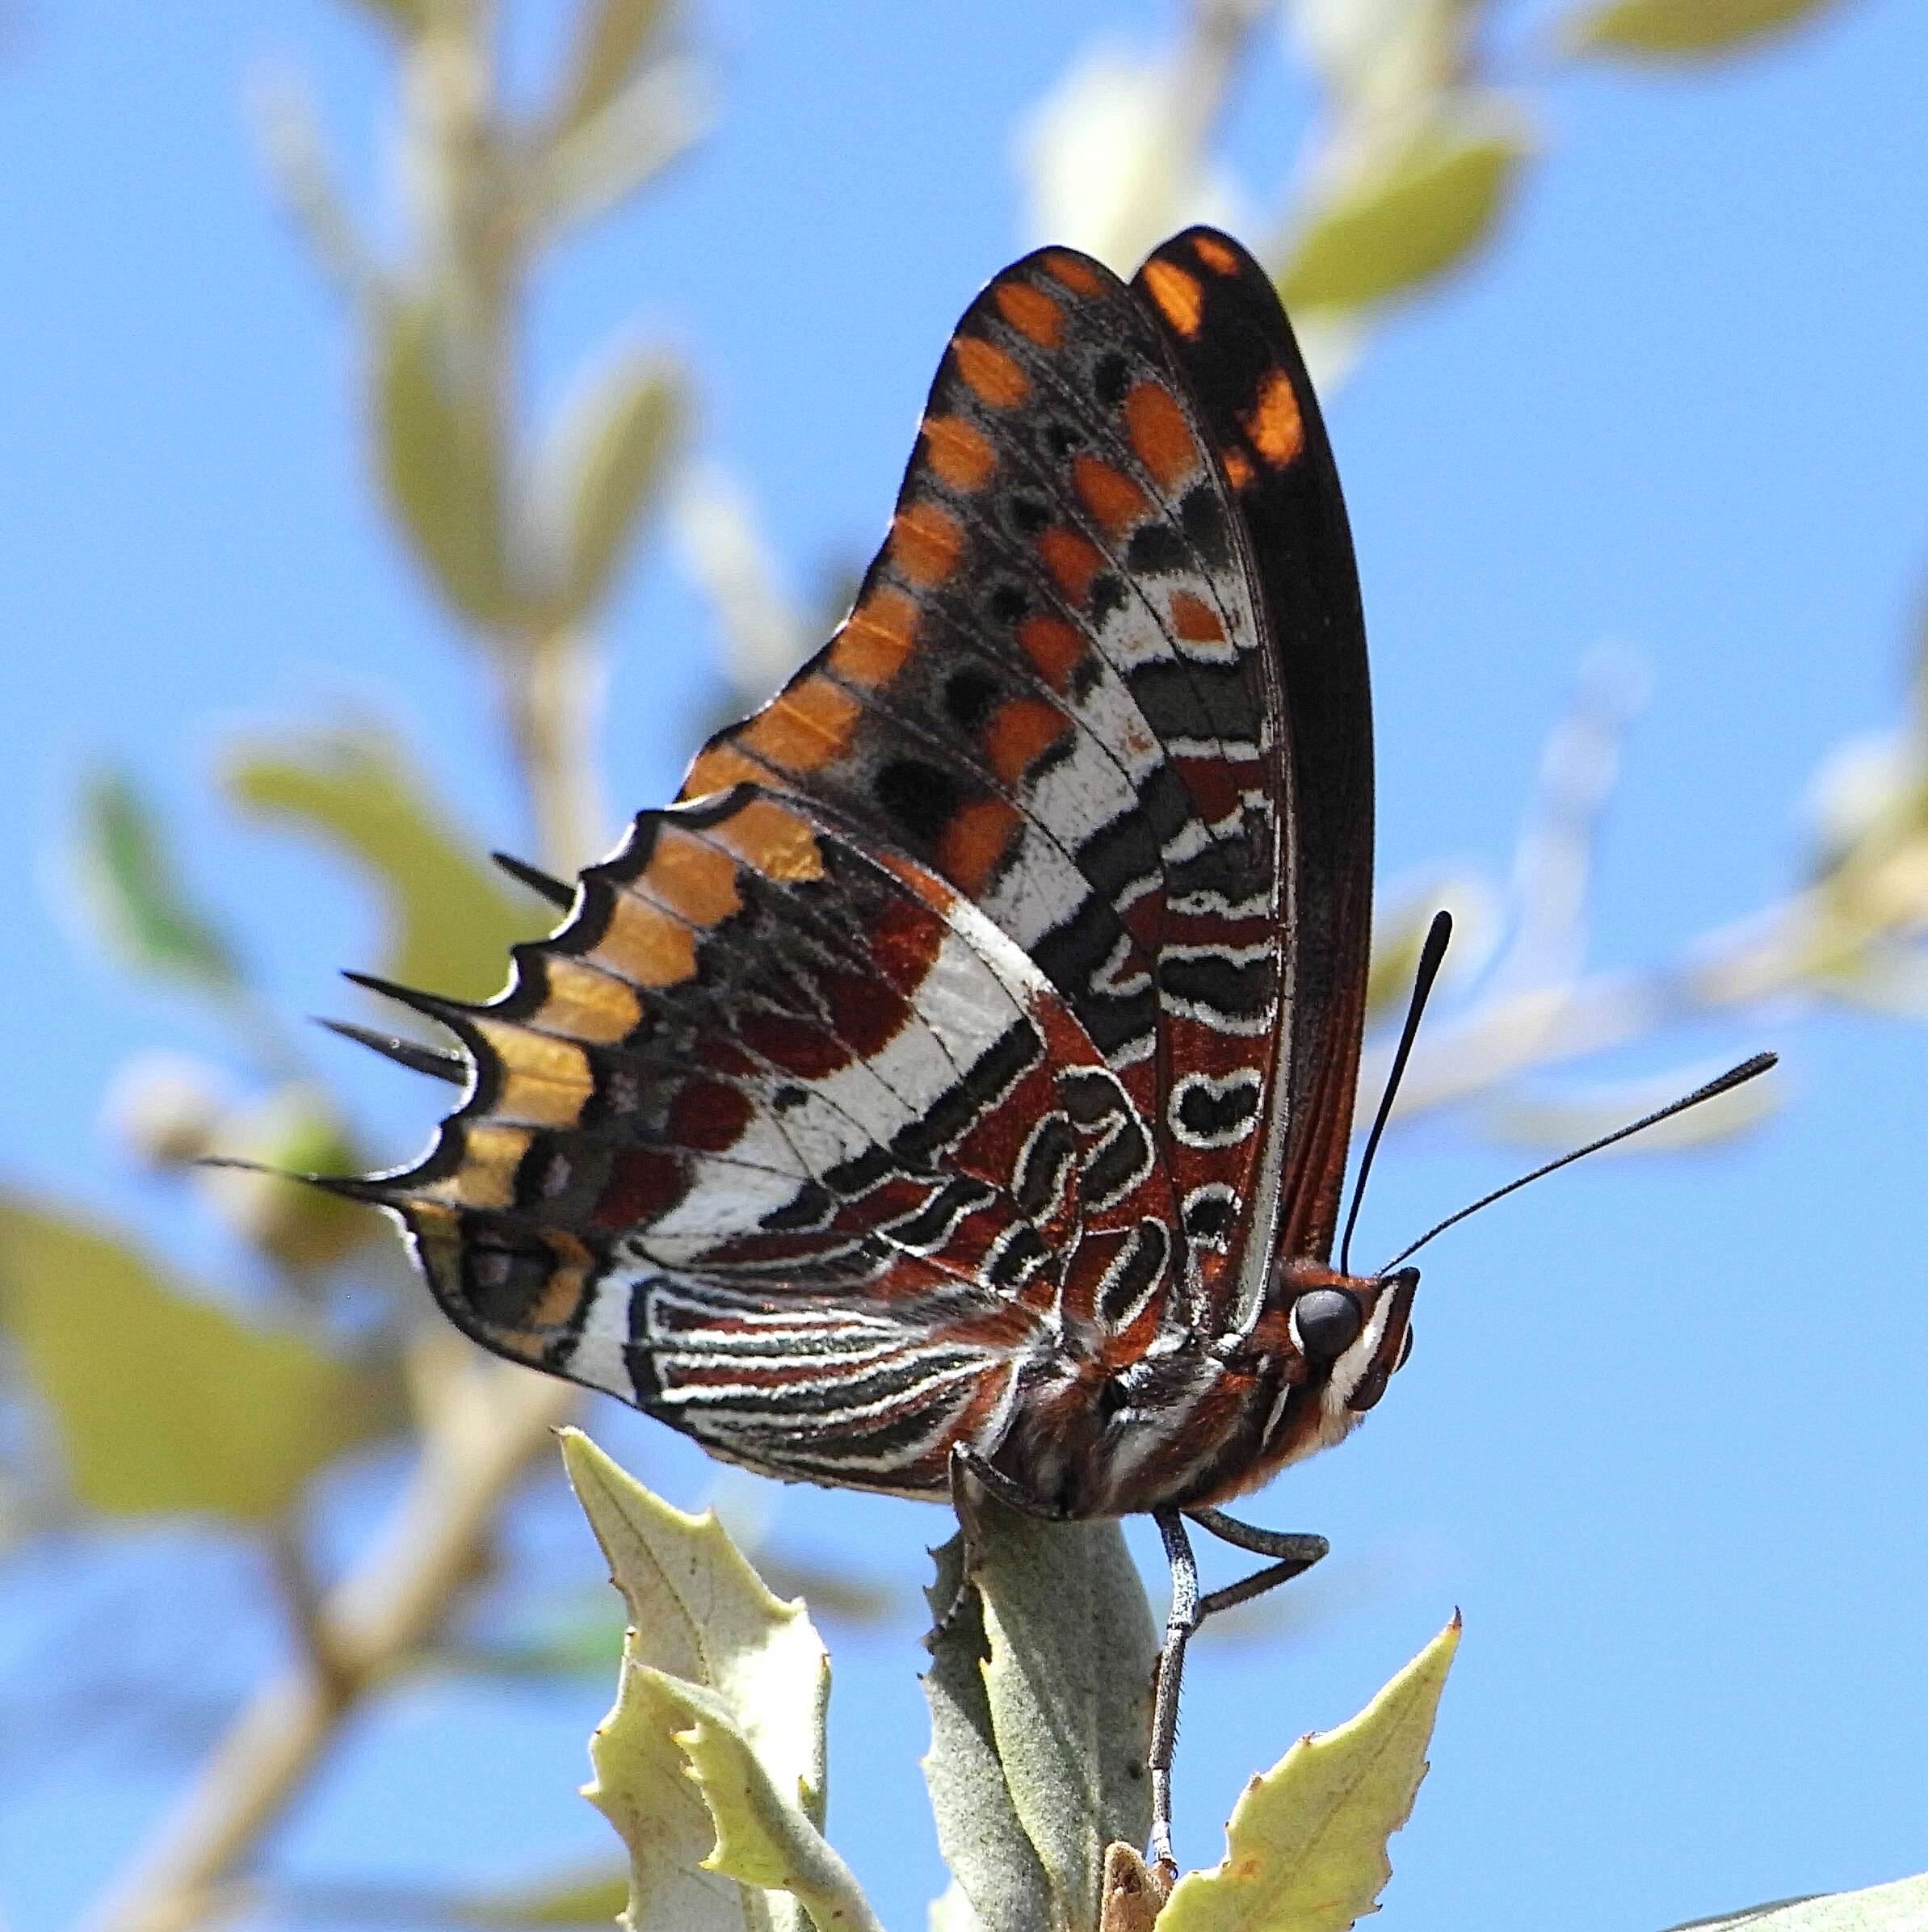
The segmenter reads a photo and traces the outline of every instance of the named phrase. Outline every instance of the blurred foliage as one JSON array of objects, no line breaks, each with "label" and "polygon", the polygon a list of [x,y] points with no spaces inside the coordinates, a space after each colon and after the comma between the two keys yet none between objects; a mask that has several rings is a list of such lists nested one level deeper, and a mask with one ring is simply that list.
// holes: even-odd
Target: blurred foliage
[{"label": "blurred foliage", "polygon": [[[323,1082],[246,976],[247,951],[199,901],[137,779],[106,765],[78,789],[69,885],[95,943],[137,981],[200,998],[223,1027],[233,1065],[142,1056],[124,1069],[107,1112],[120,1148],[216,1219],[248,1283],[188,1286],[82,1209],[13,1197],[0,1202],[0,1318],[18,1392],[57,1443],[67,1493],[32,1520],[111,1538],[121,1518],[193,1514],[263,1540],[308,1675],[263,1686],[99,1923],[111,1932],[192,1921],[282,1816],[359,1707],[412,1658],[466,1671],[577,1672],[611,1655],[611,1621],[502,1556],[503,1518],[565,1410],[447,1333],[394,1318],[394,1245],[376,1218],[261,1172],[191,1165],[207,1154],[293,1172],[343,1172],[364,1160],[353,1091]],[[505,77],[501,0],[348,0],[375,28],[393,67],[393,209],[366,216],[348,202],[309,88],[283,74],[255,101],[266,166],[356,334],[368,464],[401,548],[471,663],[520,783],[527,822],[504,840],[565,876],[605,840],[598,723],[605,628],[662,523],[716,619],[717,680],[731,715],[762,700],[847,605],[850,558],[823,560],[821,598],[792,595],[745,482],[707,456],[695,381],[676,355],[628,335],[585,351],[548,420],[532,408],[524,341],[552,254],[691,154],[713,116],[709,78],[666,0],[573,0],[547,75]],[[1581,0],[1527,46],[1493,0],[1186,0],[1165,43],[1082,47],[1027,116],[1019,143],[1023,188],[1041,237],[1083,246],[1127,271],[1170,230],[1197,218],[1237,228],[1276,272],[1323,385],[1342,379],[1383,317],[1481,259],[1560,149],[1559,84],[1583,61],[1698,69],[1824,15],[1829,0]],[[1448,904],[1460,926],[1435,1030],[1403,1094],[1402,1111],[1460,1107],[1486,1129],[1527,1140],[1581,1138],[1649,1097],[1528,1086],[1581,1054],[1791,995],[1928,1018],[1928,656],[1892,732],[1839,751],[1814,782],[1806,863],[1783,900],[1637,973],[1591,968],[1586,918],[1594,840],[1630,709],[1583,682],[1523,820],[1510,876],[1455,876],[1396,894],[1381,918],[1369,992],[1380,1065],[1432,909]],[[580,1441],[569,1455],[629,1602],[671,1615],[635,1573],[653,1538],[729,1606],[731,1640],[786,1681],[750,1695],[729,1658],[629,1644],[620,1722],[599,1743],[599,1790],[641,1866],[665,1830],[689,1854],[693,1899],[734,1899],[724,1867],[863,1920],[821,1838],[821,1693],[814,1634],[708,1531],[657,1506]],[[1073,1646],[1027,1674],[1023,1640],[1053,1609],[1019,1565],[933,1659],[930,1785],[959,1882],[932,1921],[960,1932],[1099,1910],[1111,1932],[1149,1922],[1142,1867],[1113,1871],[1066,1803],[1065,1724],[1120,1738],[1139,1723],[1134,1687],[1105,1708]],[[550,909],[502,880],[398,737],[363,722],[258,735],[229,749],[223,802],[250,820],[326,846],[385,909],[382,973],[459,998],[495,993],[511,945],[552,923]],[[1351,1855],[1386,1832],[1417,1779],[1423,1697],[1409,1672],[1356,1725],[1291,1756],[1241,1806],[1238,1857],[1334,1873],[1329,1896],[1361,1909],[1383,1880]],[[330,1595],[306,1577],[304,1505],[311,1483],[352,1449],[405,1430],[410,1476]],[[1233,167],[1219,136],[1228,100],[1275,36],[1311,78],[1316,111],[1257,180]],[[1380,1806],[1334,1867],[1304,1837],[1304,1788],[1337,1748],[1404,1723],[1403,1744],[1357,1787]],[[458,1923],[561,1923],[607,1915],[614,1881],[599,1872],[443,1904]],[[784,1560],[779,1537],[758,1560],[833,1616],[890,1615],[888,1581]],[[1229,1865],[1174,1895],[1169,1926],[1262,1925]],[[532,1638],[494,1644],[449,1632],[478,1589],[516,1598]],[[1733,1133],[1768,1098],[1760,1086],[1682,1125],[1693,1136]],[[1143,1609],[1124,1568],[1108,1594],[1127,1621]],[[792,1900],[769,1894],[757,1922],[799,1923]],[[1109,1560],[1100,1538],[1074,1555],[1082,1577]],[[1114,1628],[1091,1655],[1143,1639]]]},{"label": "blurred foliage", "polygon": [[453,829],[396,741],[372,730],[296,736],[242,745],[231,754],[223,777],[233,803],[250,813],[321,841],[353,862],[386,903],[389,930],[379,969],[383,976],[452,998],[484,999],[499,991],[506,976],[509,947],[548,930],[555,918],[523,890],[506,885],[469,840]]},{"label": "blurred foliage", "polygon": [[309,1478],[347,1450],[397,1426],[401,1412],[394,1381],[377,1361],[359,1364],[338,1357],[312,1335],[262,1326],[180,1285],[132,1247],[89,1224],[16,1200],[0,1199],[0,1322],[53,1419],[76,1498],[86,1507],[118,1517],[194,1511],[245,1524],[272,1522],[294,1506]]}]

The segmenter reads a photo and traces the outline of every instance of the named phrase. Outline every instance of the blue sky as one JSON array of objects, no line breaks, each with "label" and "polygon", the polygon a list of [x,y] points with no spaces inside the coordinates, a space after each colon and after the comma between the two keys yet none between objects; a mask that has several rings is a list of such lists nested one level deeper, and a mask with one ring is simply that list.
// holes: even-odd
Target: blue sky
[{"label": "blue sky", "polygon": [[[1594,1164],[1483,1217],[1428,1252],[1413,1363],[1353,1443],[1275,1485],[1254,1515],[1331,1535],[1337,1552],[1292,1633],[1200,1645],[1179,1765],[1181,1850],[1205,1863],[1238,1786],[1301,1730],[1347,1716],[1460,1605],[1468,1628],[1417,1816],[1396,1845],[1384,1925],[1648,1928],[1772,1896],[1873,1883],[1920,1868],[1928,1778],[1928,1674],[1923,1674],[1923,1036],[1851,1014],[1767,1011],[1631,1051],[1588,1071],[1628,1076],[1773,1045],[1786,1060],[1779,1115],[1715,1155]],[[1493,254],[1380,333],[1331,412],[1373,631],[1384,880],[1448,863],[1501,870],[1548,731],[1592,646],[1637,650],[1653,678],[1605,840],[1596,959],[1635,966],[1773,899],[1798,876],[1802,793],[1829,750],[1898,716],[1927,547],[1928,14],[1909,0],[1847,0],[1817,30],[1740,63],[1684,78],[1561,69],[1523,55],[1545,149]],[[47,888],[67,797],[92,758],[126,759],[188,830],[193,876],[246,928],[262,977],[288,1013],[343,1010],[332,976],[375,945],[368,910],[337,869],[209,813],[211,764],[233,733],[355,704],[395,719],[471,821],[498,843],[526,842],[472,667],[391,545],[363,473],[349,334],[263,189],[240,102],[246,78],[271,57],[307,69],[365,184],[383,65],[351,8],[85,4],[19,13],[0,55],[1,636],[0,843],[13,919],[0,974],[0,1176],[107,1206],[211,1266],[220,1242],[120,1166],[95,1124],[103,1086],[137,1047],[216,1048],[215,1036],[79,955]],[[704,447],[752,489],[779,558],[801,590],[875,542],[939,346],[973,288],[1027,244],[1012,128],[1094,36],[1162,36],[1161,4],[795,10],[729,2],[695,10],[722,110],[716,136],[663,192],[567,258],[535,318],[540,379],[552,387],[593,342],[629,324],[678,345],[699,375]],[[602,1690],[477,1691],[431,1682],[361,1726],[275,1852],[297,1874],[481,1882],[602,1847],[605,1828],[572,1794]],[[939,1873],[914,1761],[925,1741],[914,1631],[837,1632],[831,1829],[893,1926],[915,1926]],[[0,1897],[20,1932],[63,1924],[165,1796],[175,1761],[78,1744],[0,1792]],[[709,615],[668,559],[653,559],[617,612],[607,740],[615,795],[629,806],[666,796],[711,683]],[[1364,1245],[1390,1247],[1519,1164],[1444,1121],[1398,1140],[1376,1180]],[[800,1493],[783,1505],[797,1545],[913,1580],[942,1519],[917,1505]],[[1229,145],[1250,181],[1276,183],[1304,136],[1302,86],[1271,50],[1237,99]],[[607,1409],[597,1431],[679,1500],[705,1493],[700,1458]],[[4,1586],[0,1630],[57,1637],[72,1602],[46,1561]],[[431,1102],[342,1054],[337,1065],[406,1153]],[[128,1574],[245,1590],[246,1556],[204,1547],[179,1566],[150,1538]],[[166,1651],[184,1605],[141,1598],[136,1641]],[[527,1526],[562,1567],[592,1568],[569,1524]],[[245,1682],[254,1649],[204,1668]],[[1515,45],[1548,10],[1507,15]]]}]

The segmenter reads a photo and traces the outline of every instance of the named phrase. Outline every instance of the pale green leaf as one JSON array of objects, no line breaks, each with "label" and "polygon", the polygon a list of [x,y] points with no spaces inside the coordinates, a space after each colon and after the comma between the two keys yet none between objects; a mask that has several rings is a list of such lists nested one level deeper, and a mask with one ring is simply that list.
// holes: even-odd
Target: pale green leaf
[{"label": "pale green leaf", "polygon": [[607,105],[630,80],[669,15],[666,0],[589,0],[579,10],[556,121],[563,130],[572,129]]},{"label": "pale green leaf", "polygon": [[642,1671],[665,1703],[679,1710],[687,1727],[674,1734],[712,1819],[716,1845],[704,1864],[746,1886],[788,1892],[805,1908],[821,1932],[849,1927],[849,1932],[882,1932],[854,1876],[804,1811],[795,1796],[777,1787],[765,1762],[751,1748],[732,1709],[716,1693],[657,1671]]},{"label": "pale green leaf", "polygon": [[485,629],[513,623],[519,603],[508,572],[502,460],[495,422],[495,401],[460,373],[441,304],[426,294],[404,292],[379,304],[374,313],[372,416],[381,476],[389,502],[427,574],[457,612]]},{"label": "pale green leaf", "polygon": [[591,1743],[595,1781],[585,1792],[622,1835],[632,1861],[631,1932],[705,1932],[712,1926],[793,1932],[798,1910],[788,1898],[745,1895],[707,1863],[717,1840],[710,1811],[683,1774],[686,1756],[675,1736],[690,1720],[665,1686],[711,1692],[758,1761],[771,1788],[792,1800],[813,1829],[822,1826],[825,1788],[824,1727],[829,1688],[828,1657],[801,1605],[779,1602],[762,1585],[711,1514],[691,1518],[649,1494],[577,1430],[561,1436],[565,1468],[624,1596],[631,1622],[616,1706]]},{"label": "pale green leaf", "polygon": [[138,972],[223,998],[241,991],[241,976],[233,954],[210,920],[191,903],[178,878],[156,817],[125,774],[105,771],[88,779],[81,793],[74,851],[78,900],[102,939],[119,956]]},{"label": "pale green leaf", "polygon": [[237,1521],[266,1521],[286,1510],[312,1475],[352,1445],[393,1426],[398,1417],[393,1381],[380,1370],[347,1364],[298,1333],[263,1328],[184,1289],[136,1250],[103,1228],[43,1205],[0,1196],[0,1317],[31,1384],[50,1411],[76,1493],[85,1505],[111,1514],[203,1512]]},{"label": "pale green leaf", "polygon": [[687,384],[674,360],[660,353],[639,349],[627,351],[599,374],[566,408],[542,460],[532,498],[532,519],[546,554],[538,560],[556,620],[578,625],[594,619],[661,498],[665,480],[687,433]]},{"label": "pale green leaf", "polygon": [[531,216],[557,232],[606,214],[682,157],[708,129],[715,113],[709,86],[694,61],[673,54],[653,60],[604,106],[550,142],[537,154],[529,193]]},{"label": "pale green leaf", "polygon": [[1854,1892],[1777,1901],[1728,1915],[1697,1920],[1670,1929],[1670,1932],[1919,1932],[1928,1922],[1928,1874]]},{"label": "pale green leaf", "polygon": [[1460,263],[1489,238],[1505,210],[1531,146],[1523,120],[1513,106],[1496,96],[1455,98],[1430,113],[1406,134],[1335,184],[1310,213],[1279,279],[1288,309],[1355,309],[1410,292]]},{"label": "pale green leaf", "polygon": [[976,1591],[958,1602],[962,1541],[955,1535],[935,1552],[938,1574],[927,1595],[935,1619],[957,1607],[943,1630],[931,1639],[932,1662],[922,1681],[932,1721],[932,1743],[922,1764],[943,1852],[959,1903],[946,1909],[975,1932],[1031,1932],[1050,1922],[1050,1892],[1043,1866],[1019,1817],[998,1756],[983,1668],[988,1653],[981,1600]]},{"label": "pale green leaf", "polygon": [[385,893],[389,919],[381,970],[389,977],[450,997],[483,999],[498,991],[506,978],[510,945],[545,933],[555,922],[553,910],[522,889],[506,890],[468,841],[442,816],[399,743],[377,731],[309,734],[242,746],[228,761],[224,782],[241,805],[319,838],[367,869]]},{"label": "pale green leaf", "polygon": [[1354,1719],[1330,1732],[1303,1737],[1272,1770],[1248,1783],[1227,1827],[1227,1856],[1213,1871],[1190,1872],[1180,1880],[1157,1922],[1158,1932],[1342,1932],[1371,1910],[1392,1871],[1385,1843],[1408,1817],[1421,1779],[1440,1695],[1460,1638],[1460,1621],[1454,1620]]},{"label": "pale green leaf", "polygon": [[1569,48],[1576,52],[1597,52],[1652,62],[1712,58],[1783,33],[1839,4],[1839,0],[1607,0],[1570,21],[1564,35]]},{"label": "pale green leaf", "polygon": [[1096,1922],[1105,1848],[1112,1840],[1142,1844],[1150,1829],[1150,1790],[1145,1762],[1157,1640],[1143,1587],[1116,1522],[1044,1522],[985,1498],[977,1577],[989,1654],[983,1670],[993,1732],[1012,1803],[1045,1872],[1056,1924],[1080,1928]]}]

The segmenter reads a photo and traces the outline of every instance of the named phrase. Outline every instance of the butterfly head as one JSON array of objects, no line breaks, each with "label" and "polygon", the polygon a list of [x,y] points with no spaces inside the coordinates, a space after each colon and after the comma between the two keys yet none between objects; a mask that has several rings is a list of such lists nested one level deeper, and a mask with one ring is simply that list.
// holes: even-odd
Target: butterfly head
[{"label": "butterfly head", "polygon": [[1352,1276],[1308,1261],[1292,1260],[1279,1265],[1267,1325],[1283,1332],[1268,1338],[1287,1359],[1289,1377],[1320,1394],[1320,1407],[1330,1423],[1345,1426],[1377,1403],[1392,1376],[1405,1362],[1412,1345],[1411,1310],[1419,1279],[1418,1270],[1409,1267],[1380,1276]]}]

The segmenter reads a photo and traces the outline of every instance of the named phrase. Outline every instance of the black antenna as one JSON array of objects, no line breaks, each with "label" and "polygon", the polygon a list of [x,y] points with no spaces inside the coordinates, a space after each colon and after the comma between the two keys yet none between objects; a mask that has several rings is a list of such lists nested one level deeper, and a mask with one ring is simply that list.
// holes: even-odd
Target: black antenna
[{"label": "black antenna", "polygon": [[1731,1090],[1768,1071],[1777,1064],[1778,1056],[1769,1052],[1755,1055],[1692,1092],[1636,1120],[1556,1158],[1503,1186],[1446,1218],[1397,1255],[1380,1272],[1382,1276],[1401,1265],[1439,1234],[1506,1195],[1568,1165]]},{"label": "black antenna", "polygon": [[1422,947],[1408,1012],[1376,1115],[1364,1149],[1341,1245],[1340,1272],[1349,1275],[1350,1245],[1363,1201],[1364,1186],[1410,1055],[1420,1022],[1447,950],[1453,926],[1450,914],[1443,909],[1435,914]]}]

